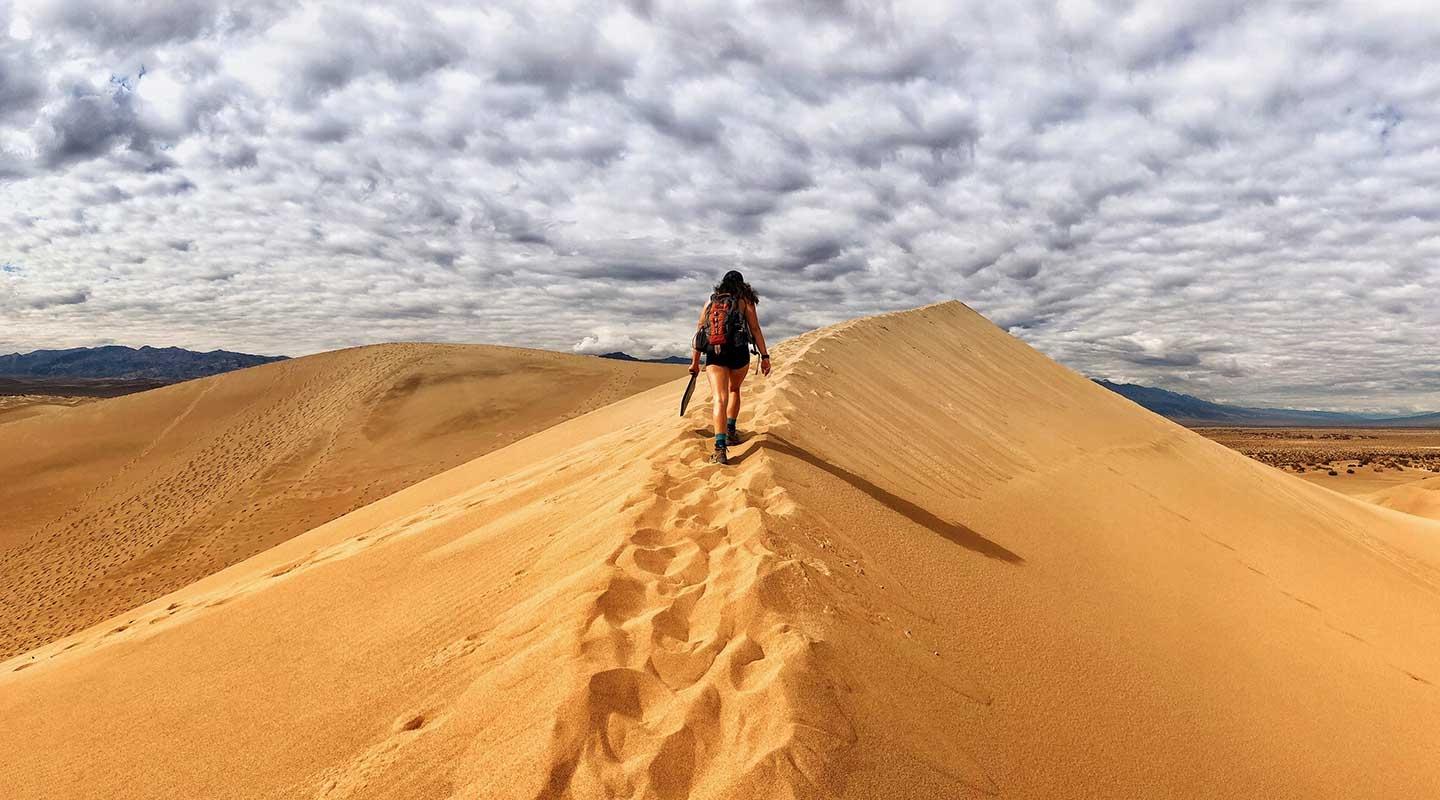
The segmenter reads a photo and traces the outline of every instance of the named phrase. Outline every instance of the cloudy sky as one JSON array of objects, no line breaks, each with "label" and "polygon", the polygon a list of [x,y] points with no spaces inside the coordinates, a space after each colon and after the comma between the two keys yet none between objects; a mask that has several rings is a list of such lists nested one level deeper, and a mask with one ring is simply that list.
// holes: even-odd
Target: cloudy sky
[{"label": "cloudy sky", "polygon": [[1440,300],[1440,17],[1427,2],[1018,2],[942,3],[778,2],[486,3],[237,3],[203,0],[0,0],[0,352],[107,343],[173,345],[293,354],[384,340],[470,341],[658,356],[682,351],[708,284],[727,268],[742,268],[762,295],[761,314],[772,339],[857,315],[958,298],[1065,364],[1087,373],[1257,404],[1396,410],[1440,408]]}]

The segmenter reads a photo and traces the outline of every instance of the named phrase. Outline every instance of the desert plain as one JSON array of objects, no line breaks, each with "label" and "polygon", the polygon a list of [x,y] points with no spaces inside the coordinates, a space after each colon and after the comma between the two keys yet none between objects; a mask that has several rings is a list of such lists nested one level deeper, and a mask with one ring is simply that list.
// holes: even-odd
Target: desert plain
[{"label": "desert plain", "polygon": [[1379,505],[1440,520],[1440,429],[1346,428],[1196,428],[1197,432],[1232,449],[1320,486]]},{"label": "desert plain", "polygon": [[[390,347],[345,350],[0,423],[0,485],[9,519],[0,551],[7,658],[0,667],[0,794],[8,798],[1323,798],[1440,797],[1440,523],[1290,475],[1152,414],[1048,359],[956,302],[823,327],[775,346],[775,373],[751,378],[731,466],[708,464],[705,390],[684,417],[676,415],[684,369],[626,371],[528,351],[482,357]],[[431,363],[409,390],[405,370]]]}]

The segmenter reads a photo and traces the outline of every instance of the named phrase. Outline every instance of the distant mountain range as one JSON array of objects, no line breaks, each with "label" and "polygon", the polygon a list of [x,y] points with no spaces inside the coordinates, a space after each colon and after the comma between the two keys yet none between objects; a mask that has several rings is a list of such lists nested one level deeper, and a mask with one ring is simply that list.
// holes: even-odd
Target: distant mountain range
[{"label": "distant mountain range", "polygon": [[1440,412],[1400,417],[1306,410],[1247,407],[1214,403],[1193,396],[1135,384],[1119,384],[1096,378],[1096,383],[1119,394],[1149,410],[1188,426],[1299,427],[1440,428]]},{"label": "distant mountain range", "polygon": [[613,352],[609,353],[601,354],[597,357],[625,361],[652,363],[673,364],[690,364],[690,359],[677,356],[672,356],[659,359],[644,359],[635,357],[623,352]]},{"label": "distant mountain range", "polygon": [[103,346],[105,347],[44,350],[0,356],[0,378],[111,380],[146,380],[169,383],[209,376],[285,359],[285,356],[261,356],[221,350],[198,352],[175,347],[157,348],[147,347]]}]

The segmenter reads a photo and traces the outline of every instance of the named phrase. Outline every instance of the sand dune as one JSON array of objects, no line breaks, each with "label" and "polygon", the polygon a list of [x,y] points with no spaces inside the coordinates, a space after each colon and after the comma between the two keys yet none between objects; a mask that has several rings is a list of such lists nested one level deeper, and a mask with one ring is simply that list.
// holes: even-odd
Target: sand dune
[{"label": "sand dune", "polygon": [[757,385],[741,425],[757,432],[726,469],[705,463],[704,408],[674,418],[679,385],[663,385],[529,437],[364,507],[147,605],[0,665],[0,782],[16,797],[475,798],[1440,797],[1440,524],[1366,505],[1281,474],[1161,419],[1047,360],[957,303],[835,325],[776,347],[777,373]]},{"label": "sand dune", "polygon": [[54,413],[90,402],[94,402],[95,398],[43,395],[23,394],[19,395],[0,395],[0,424]]},{"label": "sand dune", "polygon": [[30,649],[174,590],[385,495],[558,422],[683,373],[681,369],[502,347],[406,344],[349,349],[180,384],[135,395],[78,405],[31,404],[0,416],[0,504],[6,519],[0,530],[0,659]]},{"label": "sand dune", "polygon": [[1365,496],[1364,499],[1381,506],[1406,513],[1440,521],[1440,477],[1432,477],[1413,481],[1384,489]]}]

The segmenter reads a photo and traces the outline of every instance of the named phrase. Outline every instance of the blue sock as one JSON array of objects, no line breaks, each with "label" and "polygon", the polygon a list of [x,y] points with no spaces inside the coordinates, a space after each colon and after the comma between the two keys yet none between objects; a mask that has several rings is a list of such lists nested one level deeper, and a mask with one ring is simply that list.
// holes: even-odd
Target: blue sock
[{"label": "blue sock", "polygon": [[715,435],[715,448],[725,448],[727,445],[727,435],[724,433],[719,433]]},{"label": "blue sock", "polygon": [[737,418],[727,418],[727,433],[731,433],[733,434],[736,430],[736,426]]}]

